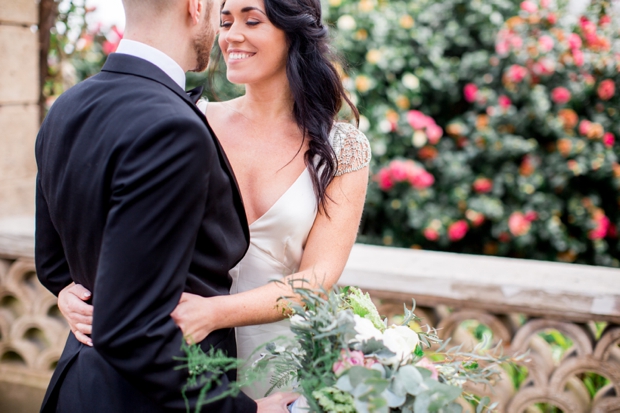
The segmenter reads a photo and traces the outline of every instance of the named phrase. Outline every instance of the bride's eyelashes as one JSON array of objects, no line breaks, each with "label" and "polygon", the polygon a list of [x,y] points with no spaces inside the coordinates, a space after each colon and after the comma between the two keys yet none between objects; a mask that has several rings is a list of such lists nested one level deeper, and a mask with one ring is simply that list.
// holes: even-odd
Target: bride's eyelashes
[{"label": "bride's eyelashes", "polygon": [[[263,22],[261,22],[256,20],[247,20],[245,24],[249,26],[256,26]],[[229,28],[232,26],[232,22],[221,22],[220,25],[221,28]]]}]

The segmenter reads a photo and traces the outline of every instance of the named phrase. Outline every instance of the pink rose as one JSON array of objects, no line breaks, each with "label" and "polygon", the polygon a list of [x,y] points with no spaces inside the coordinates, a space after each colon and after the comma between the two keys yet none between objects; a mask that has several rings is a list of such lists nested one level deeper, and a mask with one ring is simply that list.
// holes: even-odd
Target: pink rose
[{"label": "pink rose", "polygon": [[545,9],[549,8],[550,4],[551,4],[551,0],[541,0],[540,4],[541,6],[541,8]]},{"label": "pink rose", "polygon": [[392,179],[390,171],[386,168],[382,168],[375,176],[374,179],[378,182],[379,188],[383,191],[387,191],[393,187],[394,183]]},{"label": "pink rose", "polygon": [[502,107],[504,109],[508,109],[511,105],[512,103],[510,99],[505,95],[500,95],[498,98],[498,102],[501,108]]},{"label": "pink rose", "polygon": [[560,104],[564,104],[570,101],[571,99],[571,94],[569,90],[563,87],[557,87],[552,90],[551,95],[551,99],[556,103]]},{"label": "pink rose", "polygon": [[523,1],[520,6],[522,10],[526,11],[528,13],[534,13],[538,11],[538,8],[535,3],[531,2],[533,1],[525,0],[527,1]]},{"label": "pink rose", "polygon": [[582,47],[582,41],[581,37],[577,34],[573,33],[571,33],[568,39],[569,47],[574,50],[574,49],[578,49]]},{"label": "pink rose", "polygon": [[479,193],[487,193],[491,191],[493,187],[493,183],[490,179],[486,178],[479,178],[474,181],[473,186],[474,191],[475,191]]},{"label": "pink rose", "polygon": [[594,34],[596,31],[596,25],[583,15],[580,19],[580,26],[582,31],[587,34]]},{"label": "pink rose", "polygon": [[440,235],[438,231],[429,227],[428,227],[424,229],[423,234],[426,239],[433,242],[438,240]]},{"label": "pink rose", "polygon": [[509,51],[509,45],[507,41],[503,40],[502,41],[498,41],[496,44],[496,53],[500,55],[507,55]]},{"label": "pink rose", "polygon": [[539,45],[542,51],[545,52],[549,52],[553,49],[554,45],[554,41],[551,37],[547,35],[544,35],[539,38]]},{"label": "pink rose", "polygon": [[600,19],[599,21],[599,25],[601,26],[605,26],[611,23],[611,16],[607,15],[603,15]]},{"label": "pink rose", "polygon": [[610,132],[606,132],[603,137],[603,141],[604,145],[610,148],[613,147],[613,146],[615,142],[615,136]]},{"label": "pink rose", "polygon": [[353,366],[365,366],[364,354],[360,351],[348,351],[342,350],[339,361],[336,362],[333,366],[333,372],[338,376],[348,369]]},{"label": "pink rose", "polygon": [[601,99],[606,101],[607,100],[611,99],[615,94],[615,85],[614,81],[610,79],[606,79],[601,82],[597,90],[598,95]]},{"label": "pink rose", "polygon": [[508,80],[513,83],[519,83],[523,81],[526,76],[528,72],[526,68],[522,66],[517,65],[513,65],[509,67],[507,74]]},{"label": "pink rose", "polygon": [[538,213],[535,211],[528,211],[524,216],[525,219],[530,222],[534,221],[538,219]]},{"label": "pink rose", "polygon": [[512,35],[509,39],[510,45],[511,45],[513,49],[520,49],[523,45],[523,39],[520,37],[516,35]]},{"label": "pink rose", "polygon": [[436,380],[438,380],[438,371],[435,366],[430,360],[425,357],[422,357],[416,364],[416,366],[429,370],[431,373],[431,379]]},{"label": "pink rose", "polygon": [[515,212],[510,215],[508,222],[509,229],[513,236],[517,237],[522,236],[526,234],[530,231],[531,225],[531,221],[528,220],[522,212]]},{"label": "pink rose", "polygon": [[443,135],[443,129],[439,126],[435,124],[433,124],[426,127],[426,133],[429,143],[433,145],[437,144]]},{"label": "pink rose", "polygon": [[433,175],[420,167],[415,174],[409,177],[409,181],[412,186],[416,189],[424,189],[429,187],[433,185],[435,180]]},{"label": "pink rose", "polygon": [[609,231],[610,221],[608,217],[601,213],[599,216],[594,216],[593,220],[595,224],[595,228],[590,231],[588,235],[591,240],[596,240],[605,238]]},{"label": "pink rose", "polygon": [[472,103],[476,101],[477,96],[478,92],[478,88],[475,84],[471,83],[469,83],[465,85],[464,90],[464,96],[466,101],[470,103]]},{"label": "pink rose", "polygon": [[557,17],[555,13],[550,12],[547,16],[547,19],[550,24],[555,25],[557,22]]},{"label": "pink rose", "polygon": [[533,64],[532,70],[535,74],[540,76],[553,74],[555,71],[555,63],[551,58],[543,57],[538,61]]},{"label": "pink rose", "polygon": [[460,220],[451,224],[448,229],[448,237],[452,242],[458,241],[465,237],[466,233],[467,233],[469,228],[467,222],[464,220]]},{"label": "pink rose", "polygon": [[582,120],[579,124],[579,133],[584,136],[587,136],[590,130],[591,126],[591,122],[587,120]]}]

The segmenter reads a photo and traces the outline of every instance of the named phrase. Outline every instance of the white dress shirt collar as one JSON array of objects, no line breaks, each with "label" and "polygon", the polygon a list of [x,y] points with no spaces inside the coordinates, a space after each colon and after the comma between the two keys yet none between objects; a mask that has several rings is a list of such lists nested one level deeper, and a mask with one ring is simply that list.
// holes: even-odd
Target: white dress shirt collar
[{"label": "white dress shirt collar", "polygon": [[185,91],[186,80],[184,71],[177,62],[161,51],[155,48],[140,42],[126,39],[122,39],[120,42],[116,52],[133,56],[143,59],[155,65],[163,71]]}]

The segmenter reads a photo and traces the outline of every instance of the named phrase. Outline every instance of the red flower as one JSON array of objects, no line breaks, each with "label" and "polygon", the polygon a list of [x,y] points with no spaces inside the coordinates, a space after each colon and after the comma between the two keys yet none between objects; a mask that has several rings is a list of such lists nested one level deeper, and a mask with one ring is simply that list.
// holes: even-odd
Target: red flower
[{"label": "red flower", "polygon": [[512,103],[510,99],[506,96],[504,95],[500,95],[498,99],[498,102],[501,108],[506,109],[510,107]]},{"label": "red flower", "polygon": [[524,216],[526,220],[531,222],[537,220],[538,218],[538,213],[535,211],[528,211]]},{"label": "red flower", "polygon": [[475,84],[471,83],[469,83],[465,85],[464,90],[464,96],[466,101],[470,103],[472,103],[476,101],[477,96],[478,92],[478,88]]},{"label": "red flower", "polygon": [[426,134],[429,141],[429,143],[434,144],[432,145],[437,144],[443,135],[443,129],[439,126],[435,124],[431,124],[433,125],[428,125],[426,128]]},{"label": "red flower", "polygon": [[589,232],[588,236],[591,240],[595,240],[602,239],[608,234],[610,223],[609,219],[604,213],[600,212],[593,217],[593,220],[595,224],[595,228]]},{"label": "red flower", "polygon": [[523,81],[526,76],[528,72],[526,68],[518,65],[513,65],[508,69],[507,76],[508,80],[513,83],[519,83]]},{"label": "red flower", "polygon": [[570,35],[568,39],[569,47],[574,50],[574,49],[578,49],[582,47],[582,42],[581,38],[578,34],[572,33]]},{"label": "red flower", "polygon": [[433,119],[425,115],[421,112],[416,110],[410,110],[407,115],[407,119],[412,128],[416,130],[420,130],[426,127],[435,123]]},{"label": "red flower", "polygon": [[548,22],[552,25],[555,25],[557,22],[557,16],[553,13],[550,12],[547,17]]},{"label": "red flower", "polygon": [[509,229],[513,236],[517,237],[522,236],[526,234],[530,231],[531,225],[531,221],[527,219],[525,215],[521,212],[518,211],[511,214],[508,221],[508,225]]},{"label": "red flower", "polygon": [[469,228],[467,222],[464,220],[459,220],[450,225],[448,229],[448,238],[452,241],[458,241],[465,237],[466,233],[467,233]]},{"label": "red flower", "polygon": [[415,174],[409,177],[409,181],[412,186],[416,189],[424,189],[429,187],[433,185],[435,180],[433,175],[420,167]]},{"label": "red flower", "polygon": [[379,188],[383,191],[387,191],[393,187],[394,185],[390,172],[387,168],[383,168],[375,175],[374,180],[378,182]]},{"label": "red flower", "polygon": [[603,141],[604,145],[610,148],[613,147],[613,146],[615,142],[615,136],[610,132],[606,132],[603,137]]},{"label": "red flower", "polygon": [[493,183],[490,179],[486,178],[479,178],[474,181],[473,186],[474,191],[475,191],[479,193],[487,193],[491,191],[493,187]]},{"label": "red flower", "polygon": [[428,227],[424,229],[423,233],[425,238],[430,241],[437,241],[439,238],[439,232],[432,228]]},{"label": "red flower", "polygon": [[615,94],[615,83],[610,79],[606,79],[601,82],[597,90],[598,95],[601,99],[606,101],[607,100],[611,99]]},{"label": "red flower", "polygon": [[520,6],[522,10],[523,10],[529,13],[534,13],[538,11],[538,7],[532,1],[526,0],[527,1],[523,1]]},{"label": "red flower", "polygon": [[571,94],[569,90],[563,87],[557,87],[552,90],[551,94],[551,98],[555,103],[562,104],[568,103],[571,99]]}]

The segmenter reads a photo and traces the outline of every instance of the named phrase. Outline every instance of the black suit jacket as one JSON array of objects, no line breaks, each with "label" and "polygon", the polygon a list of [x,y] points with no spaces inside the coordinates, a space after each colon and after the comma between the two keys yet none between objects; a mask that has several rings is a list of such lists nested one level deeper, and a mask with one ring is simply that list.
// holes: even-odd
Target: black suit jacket
[{"label": "black suit jacket", "polygon": [[[241,197],[228,162],[214,134],[203,115],[180,87],[161,70],[147,61],[129,55],[111,54],[100,73],[67,91],[54,104],[41,127],[36,144],[36,156],[39,169],[36,202],[36,266],[40,281],[56,295],[72,281],[83,285],[93,292],[93,348],[81,345],[71,334],[48,389],[42,409],[46,412],[185,412],[181,389],[187,380],[187,371],[176,370],[183,335],[170,317],[183,291],[206,296],[227,295],[231,282],[228,272],[244,255],[249,245],[249,232]],[[257,404],[242,393],[238,398],[227,398],[205,407],[204,412],[255,412]],[[227,350],[229,355],[236,355],[234,329],[215,331],[201,344],[205,350],[212,346]],[[219,394],[234,377],[232,372],[220,386],[209,392],[209,397]],[[188,394],[191,406],[195,406],[199,389],[192,389]]]}]

